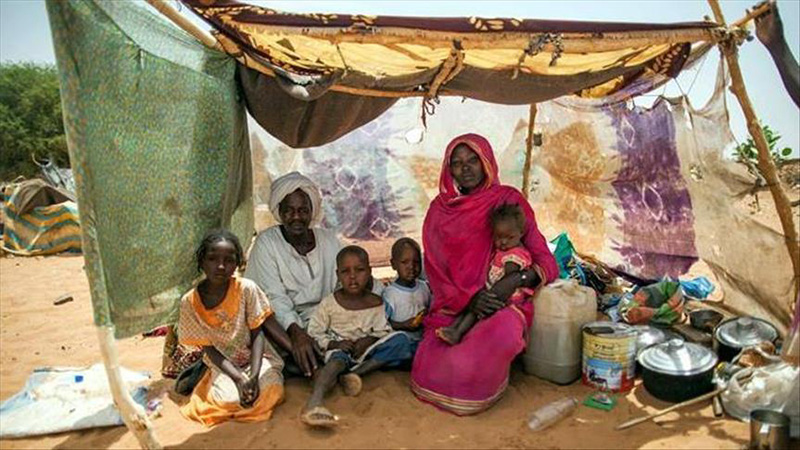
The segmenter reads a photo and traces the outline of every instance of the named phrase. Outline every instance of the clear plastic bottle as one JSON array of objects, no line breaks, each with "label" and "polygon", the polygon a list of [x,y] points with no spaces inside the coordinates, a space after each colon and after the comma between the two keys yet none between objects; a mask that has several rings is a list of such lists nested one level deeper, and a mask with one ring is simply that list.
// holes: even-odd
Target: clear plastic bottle
[{"label": "clear plastic bottle", "polygon": [[532,413],[528,423],[529,428],[533,431],[541,431],[554,424],[571,414],[576,408],[579,402],[575,397],[567,397],[545,405]]}]

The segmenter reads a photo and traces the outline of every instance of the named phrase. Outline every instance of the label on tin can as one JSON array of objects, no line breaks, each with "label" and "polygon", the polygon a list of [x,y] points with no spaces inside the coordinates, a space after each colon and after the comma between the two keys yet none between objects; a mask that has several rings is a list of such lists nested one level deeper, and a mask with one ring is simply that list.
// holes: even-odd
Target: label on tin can
[{"label": "label on tin can", "polygon": [[609,322],[593,322],[583,326],[582,382],[586,385],[605,391],[614,392],[625,392],[633,388],[636,364],[636,331],[631,327],[624,324]]}]

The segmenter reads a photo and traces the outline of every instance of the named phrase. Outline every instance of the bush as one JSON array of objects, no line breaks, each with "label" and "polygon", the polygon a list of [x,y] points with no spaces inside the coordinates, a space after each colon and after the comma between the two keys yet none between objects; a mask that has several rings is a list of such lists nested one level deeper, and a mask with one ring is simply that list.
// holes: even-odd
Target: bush
[{"label": "bush", "polygon": [[39,173],[39,169],[32,160],[33,155],[40,159],[49,158],[61,167],[69,167],[69,162],[62,118],[57,69],[52,65],[41,65],[29,63],[0,63],[0,180],[10,181],[20,175],[29,178]]},{"label": "bush", "polygon": [[[780,140],[781,136],[777,134],[766,125],[762,125],[762,129],[768,144],[771,156],[777,168],[780,168],[782,164],[792,152],[792,148],[786,147],[780,150],[776,150],[777,142]],[[751,171],[756,170],[757,172],[758,162],[757,149],[751,136],[745,143],[738,145],[735,149],[735,153],[737,161],[746,164]],[[758,172],[762,177],[764,176]]]}]

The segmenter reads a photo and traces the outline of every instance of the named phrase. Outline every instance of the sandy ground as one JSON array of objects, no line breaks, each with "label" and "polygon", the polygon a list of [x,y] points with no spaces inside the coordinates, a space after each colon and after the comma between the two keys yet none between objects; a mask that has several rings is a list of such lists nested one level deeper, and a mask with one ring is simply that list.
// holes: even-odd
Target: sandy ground
[{"label": "sandy ground", "polygon": [[[174,396],[165,398],[163,416],[154,420],[155,431],[163,444],[170,447],[327,448],[499,448],[739,448],[748,441],[748,425],[731,419],[715,419],[709,405],[688,408],[680,414],[669,414],[656,423],[648,423],[623,432],[613,431],[615,425],[643,413],[668,406],[650,396],[640,385],[624,397],[612,412],[604,412],[581,406],[572,416],[544,432],[532,433],[525,424],[529,411],[570,394],[583,399],[591,390],[577,383],[563,388],[527,375],[515,367],[508,393],[493,409],[476,417],[460,418],[441,412],[416,400],[408,390],[408,372],[377,373],[365,378],[364,392],[357,398],[344,397],[337,390],[332,394],[329,406],[342,417],[343,424],[337,432],[309,431],[298,422],[297,416],[311,388],[303,379],[289,379],[286,384],[286,401],[268,422],[252,424],[226,423],[210,430],[181,417],[177,406],[184,400]],[[82,269],[83,257],[5,258],[0,258],[0,396],[4,400],[17,392],[33,368],[45,366],[85,366],[101,361],[93,325],[88,285]],[[53,435],[41,438],[0,441],[1,448],[129,448],[137,445],[133,436],[122,427]],[[172,382],[159,376],[163,338],[135,338],[118,341],[121,363],[128,368],[153,373],[152,396],[171,390]],[[59,306],[53,305],[53,300],[67,292],[76,300]]]},{"label": "sandy ground", "polygon": [[[503,399],[489,411],[474,417],[459,418],[439,411],[416,400],[409,391],[407,372],[382,372],[365,377],[364,392],[357,398],[344,397],[337,389],[331,396],[328,406],[343,419],[341,427],[333,432],[309,430],[299,423],[298,416],[311,386],[303,379],[291,379],[286,382],[286,399],[270,421],[252,424],[226,423],[209,430],[179,415],[178,406],[187,400],[170,393],[174,381],[160,378],[163,338],[136,337],[117,342],[122,365],[130,369],[147,371],[152,374],[151,397],[165,396],[162,416],[153,421],[157,436],[165,446],[193,448],[596,448],[740,448],[748,442],[748,425],[729,418],[713,418],[710,403],[701,404],[624,431],[614,431],[616,425],[634,417],[669,406],[649,395],[638,380],[633,391],[619,398],[619,403],[613,411],[605,412],[580,406],[573,415],[543,432],[533,433],[526,426],[526,419],[532,410],[569,395],[584,399],[592,390],[577,383],[567,386],[558,386],[524,374],[518,366],[514,368],[509,389]],[[6,399],[22,388],[25,380],[34,368],[46,366],[86,366],[101,361],[93,323],[88,283],[84,274],[82,257],[41,257],[27,258],[0,256],[0,399]],[[137,448],[136,439],[123,426],[25,439],[0,441],[0,448]],[[767,194],[761,196],[763,211],[756,214],[772,227],[780,227]],[[52,301],[64,294],[73,295],[74,301],[57,306]],[[790,195],[795,200],[799,194],[795,189]]]}]

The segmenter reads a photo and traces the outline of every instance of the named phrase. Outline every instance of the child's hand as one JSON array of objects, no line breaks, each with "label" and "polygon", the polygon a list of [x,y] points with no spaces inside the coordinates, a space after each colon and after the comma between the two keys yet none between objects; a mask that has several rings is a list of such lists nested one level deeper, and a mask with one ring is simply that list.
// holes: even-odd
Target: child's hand
[{"label": "child's hand", "polygon": [[246,401],[242,401],[241,403],[243,407],[248,408],[252,406],[256,401],[260,394],[259,380],[257,376],[251,376],[246,382],[243,387],[245,391],[247,397]]},{"label": "child's hand", "polygon": [[244,408],[249,408],[256,401],[251,388],[249,378],[244,378],[234,381],[239,395],[240,401],[240,405]]},{"label": "child's hand", "polygon": [[354,342],[350,340],[344,340],[340,341],[335,341],[328,344],[328,349],[338,349],[350,354],[352,354],[354,349]]},{"label": "child's hand", "polygon": [[373,344],[379,339],[377,338],[368,336],[357,340],[354,345],[353,353],[352,354],[354,358],[358,358]]},{"label": "child's hand", "polygon": [[411,324],[410,322],[409,327],[413,330],[414,330],[418,329],[421,325],[425,315],[426,311],[427,310],[421,310],[415,317],[411,319]]}]

